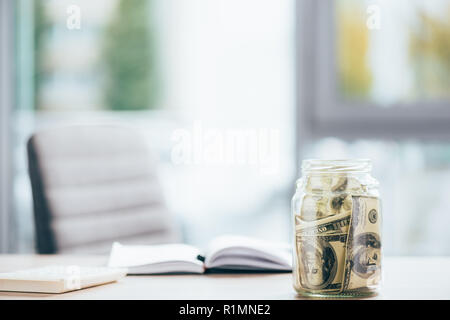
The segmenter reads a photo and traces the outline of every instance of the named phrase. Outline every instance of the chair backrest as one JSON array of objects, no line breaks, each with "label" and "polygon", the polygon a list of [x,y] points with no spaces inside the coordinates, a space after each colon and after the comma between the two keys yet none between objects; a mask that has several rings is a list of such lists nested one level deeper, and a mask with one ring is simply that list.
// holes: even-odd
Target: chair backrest
[{"label": "chair backrest", "polygon": [[110,250],[113,240],[128,244],[153,244],[180,241],[179,230],[165,205],[160,185],[156,176],[155,167],[146,144],[140,135],[131,128],[113,125],[70,126],[39,132],[31,136],[27,145],[29,164],[29,171],[32,187],[36,233],[37,249],[38,253],[66,253],[70,252],[89,253],[106,253]]}]

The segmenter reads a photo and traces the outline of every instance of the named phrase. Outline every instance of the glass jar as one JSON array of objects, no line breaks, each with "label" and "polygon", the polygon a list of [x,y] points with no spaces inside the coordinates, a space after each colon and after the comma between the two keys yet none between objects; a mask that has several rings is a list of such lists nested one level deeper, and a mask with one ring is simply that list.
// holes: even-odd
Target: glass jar
[{"label": "glass jar", "polygon": [[323,297],[368,296],[376,294],[379,288],[381,279],[381,226],[380,203],[378,188],[378,181],[371,176],[372,161],[365,159],[354,159],[352,160],[304,160],[302,164],[302,176],[297,182],[296,192],[292,200],[294,236],[293,279],[295,290],[302,295]]}]

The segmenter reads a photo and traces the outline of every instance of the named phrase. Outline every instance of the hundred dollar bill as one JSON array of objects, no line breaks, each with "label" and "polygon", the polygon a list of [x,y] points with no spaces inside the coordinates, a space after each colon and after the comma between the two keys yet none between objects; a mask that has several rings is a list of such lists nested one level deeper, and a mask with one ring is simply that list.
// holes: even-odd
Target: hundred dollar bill
[{"label": "hundred dollar bill", "polygon": [[365,197],[353,196],[353,209],[346,246],[346,250],[344,278],[342,291],[370,291],[370,287],[378,284],[381,279],[381,246],[380,233],[381,229],[380,204],[379,199],[375,197]]},{"label": "hundred dollar bill", "polygon": [[340,292],[342,286],[345,257],[345,247],[347,236],[346,232],[340,234],[318,235],[311,236],[307,235],[297,235],[296,240],[296,245],[297,253],[295,257],[298,270],[297,274],[296,285],[301,289],[306,289],[309,291],[317,293],[326,292]]},{"label": "hundred dollar bill", "polygon": [[344,213],[351,214],[352,206],[352,201],[351,196],[345,193],[341,193],[343,194],[324,196],[326,195],[305,195],[302,200],[301,210],[299,219],[306,221],[313,221],[323,219],[327,217],[335,215]]}]

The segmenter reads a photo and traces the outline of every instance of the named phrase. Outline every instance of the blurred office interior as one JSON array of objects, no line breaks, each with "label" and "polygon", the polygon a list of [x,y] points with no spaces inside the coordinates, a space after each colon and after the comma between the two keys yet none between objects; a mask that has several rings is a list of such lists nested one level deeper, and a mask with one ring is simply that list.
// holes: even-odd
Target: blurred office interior
[{"label": "blurred office interior", "polygon": [[[157,170],[166,203],[181,225],[185,242],[201,246],[218,234],[234,233],[286,241],[290,239],[290,198],[293,194],[301,160],[307,158],[370,158],[373,162],[373,176],[379,180],[383,207],[383,225],[384,253],[388,255],[450,255],[450,35],[450,0],[340,0],[336,1],[290,0],[77,0],[1,0],[1,17],[0,150],[1,250],[5,252],[32,253],[35,249],[32,196],[27,165],[26,141],[34,131],[72,124],[119,123],[133,126],[142,133],[157,159]],[[244,161],[224,162],[210,160],[175,162],[173,153],[180,132],[206,141],[234,130],[258,135],[256,147],[264,145],[272,167],[263,171],[265,157],[259,152],[253,161],[248,161],[250,144],[243,147]]]}]

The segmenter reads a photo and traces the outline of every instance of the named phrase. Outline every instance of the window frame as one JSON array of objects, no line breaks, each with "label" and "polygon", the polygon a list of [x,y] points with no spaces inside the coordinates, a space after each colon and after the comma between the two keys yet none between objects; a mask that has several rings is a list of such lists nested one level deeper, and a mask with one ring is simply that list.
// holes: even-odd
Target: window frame
[{"label": "window frame", "polygon": [[9,0],[4,1],[0,1],[0,93],[0,252],[11,252],[13,244],[12,237],[12,212],[11,208],[12,202],[12,180],[11,145],[11,112],[14,101],[14,78],[13,74],[14,58],[14,44],[13,40],[14,28],[14,2]]},{"label": "window frame", "polygon": [[388,108],[382,108],[371,102],[355,102],[343,101],[337,95],[335,32],[335,3],[331,0],[320,1],[308,0],[297,1],[296,15],[297,97],[297,119],[298,123],[297,138],[299,142],[296,146],[300,147],[306,140],[330,136],[338,137],[347,140],[356,138],[381,139],[419,139],[450,140],[450,101],[417,101],[413,103],[395,104]]}]

